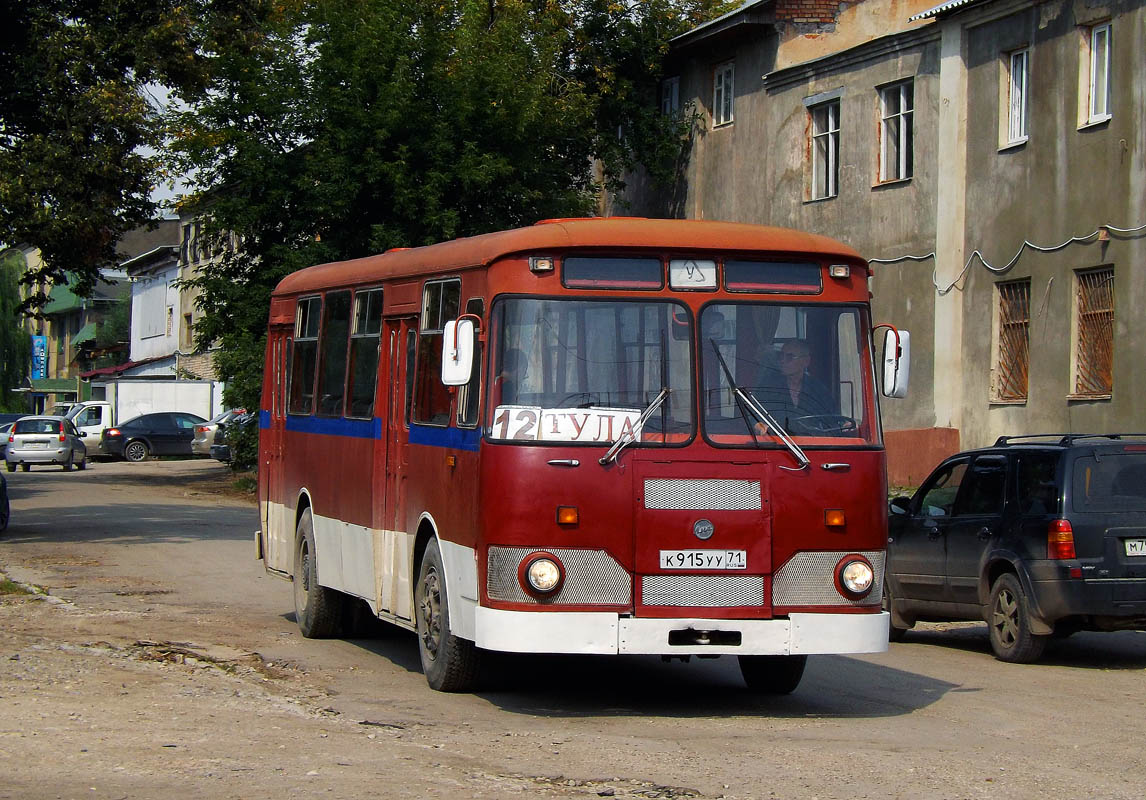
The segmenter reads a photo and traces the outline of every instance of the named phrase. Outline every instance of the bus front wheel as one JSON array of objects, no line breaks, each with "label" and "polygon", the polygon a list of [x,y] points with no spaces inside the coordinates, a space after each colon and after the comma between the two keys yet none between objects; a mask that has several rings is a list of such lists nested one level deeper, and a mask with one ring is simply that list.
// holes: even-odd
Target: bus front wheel
[{"label": "bus front wheel", "polygon": [[473,642],[454,636],[451,630],[449,604],[440,548],[436,539],[430,539],[421,561],[415,591],[415,605],[416,629],[422,666],[429,685],[434,690],[446,692],[468,692],[474,685],[478,667],[478,651]]},{"label": "bus front wheel", "polygon": [[744,681],[749,689],[762,694],[781,695],[792,693],[799,684],[805,669],[807,659],[807,655],[789,655],[785,656],[739,656],[739,665]]},{"label": "bus front wheel", "polygon": [[296,544],[293,580],[293,591],[296,621],[304,638],[329,638],[340,634],[343,607],[343,596],[336,591],[319,585],[317,578],[316,554],[314,543],[312,511],[308,508],[303,512],[296,530]]}]

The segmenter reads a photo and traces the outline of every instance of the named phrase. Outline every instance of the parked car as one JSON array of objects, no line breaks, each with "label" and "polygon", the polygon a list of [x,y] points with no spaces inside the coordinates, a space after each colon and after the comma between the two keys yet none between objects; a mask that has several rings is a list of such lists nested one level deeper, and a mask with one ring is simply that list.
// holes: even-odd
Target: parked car
[{"label": "parked car", "polygon": [[963,452],[944,460],[912,496],[892,499],[884,603],[891,613],[891,638],[899,639],[916,621],[986,620],[993,653],[1002,661],[1029,662],[1039,659],[1049,638],[1079,631],[1146,630],[1146,435],[1051,435],[1002,437],[991,447]]},{"label": "parked car", "polygon": [[0,473],[0,532],[5,531],[8,525],[10,517],[10,505],[7,490],[6,478]]},{"label": "parked car", "polygon": [[217,431],[224,425],[237,416],[246,413],[246,409],[233,409],[221,413],[209,420],[195,427],[195,433],[192,443],[192,452],[194,455],[211,456],[211,445],[215,444]]},{"label": "parked car", "polygon": [[257,415],[244,411],[230,420],[220,425],[215,437],[215,441],[210,450],[211,457],[228,464],[232,459],[232,454],[228,437],[235,428],[250,425],[257,420]]},{"label": "parked car", "polygon": [[0,425],[0,459],[5,457],[9,438],[14,422],[6,422]]},{"label": "parked car", "polygon": [[206,422],[202,417],[184,412],[164,412],[140,415],[122,424],[103,431],[101,446],[104,452],[111,456],[124,458],[131,462],[140,462],[153,455],[192,455],[191,444],[196,426]]},{"label": "parked car", "polygon": [[86,468],[87,455],[86,448],[75,428],[69,420],[58,416],[26,416],[16,421],[8,434],[5,455],[7,470],[14,473],[18,464],[23,471],[29,471],[33,464],[60,464],[66,472],[74,467],[81,469]]}]

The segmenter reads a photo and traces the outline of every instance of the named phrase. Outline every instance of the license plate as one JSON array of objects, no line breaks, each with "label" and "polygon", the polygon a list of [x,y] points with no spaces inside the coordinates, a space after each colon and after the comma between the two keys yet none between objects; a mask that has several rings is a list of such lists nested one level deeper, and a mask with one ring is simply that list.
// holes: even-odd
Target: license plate
[{"label": "license plate", "polygon": [[34,442],[29,442],[24,445],[24,449],[39,450],[45,450],[49,448],[49,443],[40,441],[32,441]]},{"label": "license plate", "polygon": [[1146,556],[1146,539],[1124,539],[1126,556]]},{"label": "license plate", "polygon": [[746,551],[742,550],[661,550],[660,555],[660,569],[715,570],[746,570]]}]

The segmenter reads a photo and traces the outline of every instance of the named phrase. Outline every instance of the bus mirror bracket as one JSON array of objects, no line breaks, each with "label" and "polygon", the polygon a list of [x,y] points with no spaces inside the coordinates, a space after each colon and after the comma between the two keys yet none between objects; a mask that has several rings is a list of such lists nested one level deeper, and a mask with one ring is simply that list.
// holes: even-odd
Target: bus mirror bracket
[{"label": "bus mirror bracket", "polygon": [[883,328],[887,329],[884,339],[882,359],[882,393],[889,398],[902,398],[907,396],[910,374],[910,335],[908,331],[899,329],[889,324],[876,325],[876,330]]},{"label": "bus mirror bracket", "polygon": [[446,322],[444,330],[441,375],[442,382],[447,386],[459,386],[470,382],[473,366],[475,330],[480,323],[480,318],[471,314],[464,314],[457,319]]}]

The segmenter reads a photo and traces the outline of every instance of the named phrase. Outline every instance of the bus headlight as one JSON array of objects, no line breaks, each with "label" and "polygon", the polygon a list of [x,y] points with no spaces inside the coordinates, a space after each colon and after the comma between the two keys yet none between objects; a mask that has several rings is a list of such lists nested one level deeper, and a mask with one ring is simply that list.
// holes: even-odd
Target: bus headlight
[{"label": "bus headlight", "polygon": [[564,577],[564,570],[559,560],[550,553],[540,552],[531,554],[522,561],[519,576],[524,588],[533,595],[552,595],[560,588]]},{"label": "bus headlight", "polygon": [[837,588],[843,596],[851,600],[859,600],[870,594],[874,583],[874,571],[870,563],[860,555],[850,555],[840,561],[836,570],[836,582]]}]

